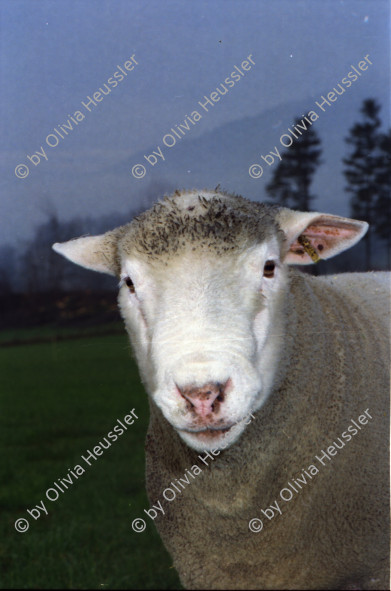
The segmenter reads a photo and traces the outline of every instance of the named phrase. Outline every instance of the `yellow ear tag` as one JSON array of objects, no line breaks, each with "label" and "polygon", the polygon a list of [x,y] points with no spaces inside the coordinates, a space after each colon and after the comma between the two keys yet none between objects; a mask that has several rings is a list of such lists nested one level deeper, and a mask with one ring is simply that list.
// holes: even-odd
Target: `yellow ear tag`
[{"label": "yellow ear tag", "polygon": [[313,246],[311,244],[310,240],[304,235],[300,235],[298,238],[298,242],[302,245],[305,251],[310,257],[315,264],[321,260],[317,252]]}]

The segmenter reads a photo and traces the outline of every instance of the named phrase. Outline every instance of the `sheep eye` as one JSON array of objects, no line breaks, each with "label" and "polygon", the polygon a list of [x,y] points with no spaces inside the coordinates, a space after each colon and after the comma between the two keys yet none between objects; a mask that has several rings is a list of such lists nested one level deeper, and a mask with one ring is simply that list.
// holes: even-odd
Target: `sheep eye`
[{"label": "sheep eye", "polygon": [[129,289],[130,293],[135,293],[135,288],[133,282],[130,277],[126,277],[124,281],[125,281],[125,283]]},{"label": "sheep eye", "polygon": [[273,261],[266,261],[263,272],[264,277],[271,278],[274,276],[275,264]]}]

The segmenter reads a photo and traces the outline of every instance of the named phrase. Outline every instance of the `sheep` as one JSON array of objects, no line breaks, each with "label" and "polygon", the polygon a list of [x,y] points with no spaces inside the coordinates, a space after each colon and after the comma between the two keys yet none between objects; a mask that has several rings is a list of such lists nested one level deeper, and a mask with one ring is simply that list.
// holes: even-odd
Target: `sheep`
[{"label": "sheep", "polygon": [[[330,258],[357,243],[367,231],[368,223],[316,212],[303,212],[255,202],[220,191],[177,191],[125,225],[100,236],[83,237],[53,246],[54,250],[83,267],[117,276],[120,280],[119,305],[149,399],[150,421],[145,445],[147,491],[151,506],[164,496],[166,503],[153,519],[186,589],[388,589],[389,560],[388,547],[388,332],[385,320],[389,305],[389,273],[350,273],[315,278],[292,267]],[[161,493],[176,486],[175,500]],[[188,474],[189,485],[180,487],[180,478]]]}]

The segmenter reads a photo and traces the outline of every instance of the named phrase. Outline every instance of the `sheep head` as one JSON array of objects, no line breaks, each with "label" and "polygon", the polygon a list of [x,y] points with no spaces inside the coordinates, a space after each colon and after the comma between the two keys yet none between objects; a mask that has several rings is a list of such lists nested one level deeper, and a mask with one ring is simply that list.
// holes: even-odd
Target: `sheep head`
[{"label": "sheep head", "polygon": [[248,415],[261,407],[271,391],[277,375],[280,352],[284,339],[287,320],[283,306],[289,289],[287,266],[291,264],[308,264],[333,256],[355,244],[365,234],[368,225],[364,222],[313,212],[298,212],[285,208],[252,202],[223,193],[190,191],[168,197],[127,224],[100,236],[83,237],[53,246],[54,250],[76,263],[90,269],[115,275],[120,279],[119,306],[135,353],[146,390],[172,426],[189,446],[199,451],[225,448],[233,444],[246,428]]}]

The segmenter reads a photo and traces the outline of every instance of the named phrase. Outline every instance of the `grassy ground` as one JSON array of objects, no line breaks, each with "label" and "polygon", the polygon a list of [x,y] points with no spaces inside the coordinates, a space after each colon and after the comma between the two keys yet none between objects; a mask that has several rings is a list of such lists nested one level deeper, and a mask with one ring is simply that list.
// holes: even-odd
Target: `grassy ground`
[{"label": "grassy ground", "polygon": [[7,346],[15,346],[24,343],[30,343],[35,344],[41,341],[54,341],[72,338],[83,338],[92,335],[97,336],[101,334],[113,333],[124,334],[124,326],[122,321],[117,322],[105,323],[94,326],[65,326],[60,329],[56,324],[27,328],[0,330],[0,347]]},{"label": "grassy ground", "polygon": [[[0,436],[2,449],[0,469],[0,588],[181,589],[177,575],[153,525],[143,513],[143,509],[148,507],[144,481],[144,441],[148,419],[147,399],[140,385],[135,363],[131,359],[126,334],[0,348]],[[81,458],[101,440],[133,407],[139,418],[90,468]],[[77,463],[87,470],[55,501],[49,501],[44,493],[59,478],[64,478]],[[49,514],[34,520],[26,511],[39,504],[42,499]],[[131,521],[137,517],[146,517],[147,529],[138,535],[131,529]],[[24,533],[18,533],[14,528],[15,519],[28,518],[30,528]]]}]

